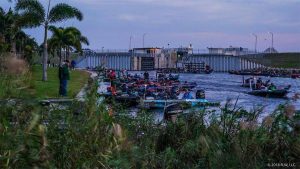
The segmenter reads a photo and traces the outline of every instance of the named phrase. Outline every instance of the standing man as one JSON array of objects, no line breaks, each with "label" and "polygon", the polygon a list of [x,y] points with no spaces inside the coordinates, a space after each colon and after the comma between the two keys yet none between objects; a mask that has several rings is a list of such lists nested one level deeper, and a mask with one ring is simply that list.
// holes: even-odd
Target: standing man
[{"label": "standing man", "polygon": [[76,61],[74,60],[71,61],[71,66],[72,70],[74,70],[76,66]]},{"label": "standing man", "polygon": [[149,80],[149,73],[146,71],[145,70],[144,76],[144,80]]},{"label": "standing man", "polygon": [[63,61],[63,63],[59,68],[59,82],[60,80],[59,95],[62,96],[67,96],[67,84],[69,79],[70,81],[69,66],[69,61],[67,60],[66,59],[64,63]]}]

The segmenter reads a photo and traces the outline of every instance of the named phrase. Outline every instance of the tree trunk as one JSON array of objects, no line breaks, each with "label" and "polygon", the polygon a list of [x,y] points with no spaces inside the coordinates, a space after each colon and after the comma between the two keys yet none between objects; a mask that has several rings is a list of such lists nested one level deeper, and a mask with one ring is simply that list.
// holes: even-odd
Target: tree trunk
[{"label": "tree trunk", "polygon": [[64,57],[64,61],[67,60],[67,47],[65,47]]},{"label": "tree trunk", "polygon": [[67,46],[66,49],[66,60],[70,60],[69,46]]},{"label": "tree trunk", "polygon": [[43,81],[47,81],[47,67],[48,57],[48,53],[47,49],[48,49],[47,39],[48,23],[45,23],[44,30],[45,28],[44,32],[45,30],[44,35],[43,54],[43,72],[42,79]]},{"label": "tree trunk", "polygon": [[17,57],[17,54],[16,43],[15,39],[12,39],[11,46],[11,52],[13,56],[13,57]]},{"label": "tree trunk", "polygon": [[59,52],[59,66],[61,66],[62,62],[62,47],[60,47]]}]

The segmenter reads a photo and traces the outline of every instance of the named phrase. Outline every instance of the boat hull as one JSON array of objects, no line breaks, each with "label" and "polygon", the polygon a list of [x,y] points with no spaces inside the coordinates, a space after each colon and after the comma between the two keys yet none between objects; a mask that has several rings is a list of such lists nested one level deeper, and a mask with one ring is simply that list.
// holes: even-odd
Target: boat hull
[{"label": "boat hull", "polygon": [[155,108],[162,109],[171,104],[189,104],[191,107],[204,106],[208,104],[208,101],[205,99],[183,99],[181,100],[142,100],[142,104],[141,102],[142,107],[147,108]]},{"label": "boat hull", "polygon": [[268,90],[264,91],[260,90],[254,90],[250,92],[248,92],[248,94],[262,97],[278,98],[285,98],[288,93],[288,91],[286,90],[276,90],[272,91]]}]

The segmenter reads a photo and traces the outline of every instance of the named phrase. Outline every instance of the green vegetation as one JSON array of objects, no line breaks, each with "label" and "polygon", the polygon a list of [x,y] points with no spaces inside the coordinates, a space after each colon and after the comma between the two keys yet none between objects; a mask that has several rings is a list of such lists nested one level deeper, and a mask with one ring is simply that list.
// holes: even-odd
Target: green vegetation
[{"label": "green vegetation", "polygon": [[[67,44],[57,44],[57,39],[50,41],[53,42],[49,48],[47,44],[49,40],[48,37],[48,31],[50,24],[55,24],[70,19],[76,19],[81,21],[83,19],[83,15],[80,10],[65,3],[61,3],[51,6],[51,0],[48,0],[46,8],[39,0],[19,0],[14,2],[15,7],[11,7],[7,12],[0,6],[0,55],[10,52],[11,57],[16,57],[24,59],[30,64],[34,64],[35,59],[38,55],[43,53],[42,61],[43,69],[42,77],[43,81],[47,81],[47,64],[49,59],[48,56],[48,50],[51,51],[60,50],[60,53],[53,52],[52,55],[62,58],[62,48],[66,54],[68,59],[72,56],[71,52],[75,49],[80,53],[82,43],[89,45],[86,37],[82,36],[80,31],[74,27],[68,28],[67,29],[72,29],[72,37],[67,36],[68,42]],[[26,34],[22,29],[29,28],[33,28],[43,26],[44,28],[44,42],[40,46],[36,43],[35,39]]]},{"label": "green vegetation", "polygon": [[[49,98],[58,97],[59,82],[58,75],[58,68],[48,68],[48,81],[46,82],[41,81],[42,69],[40,66],[34,66],[33,69],[32,73],[34,82],[34,88],[33,93],[34,97],[43,98]],[[77,70],[70,70],[70,80],[68,84],[68,93],[69,97],[75,97],[87,82],[89,78],[89,74],[85,71]]]},{"label": "green vegetation", "polygon": [[[59,97],[58,93],[59,85],[58,72],[58,68],[49,68],[48,73],[48,78],[49,78],[47,82],[43,82],[41,79],[42,71],[42,66],[33,66],[31,71],[27,71],[26,73],[19,75],[8,75],[3,73],[0,79],[0,98],[30,98],[34,99],[41,98],[55,98]],[[89,78],[89,73],[79,70],[70,70],[71,79],[68,85],[68,96],[72,98],[76,96],[76,95],[84,86],[87,82]]]},{"label": "green vegetation", "polygon": [[23,31],[22,28],[26,28],[32,26],[30,22],[27,22],[30,20],[30,16],[26,15],[21,15],[11,9],[9,9],[6,13],[0,6],[0,54],[8,52],[11,52],[11,56],[17,56],[21,55],[24,59],[31,63],[33,56],[37,55],[38,49],[38,44],[36,43],[34,38],[32,38]]},{"label": "green vegetation", "polygon": [[63,27],[58,28],[54,26],[50,26],[49,29],[52,33],[52,37],[50,38],[48,43],[50,47],[52,53],[59,56],[59,64],[60,62],[61,64],[63,55],[62,54],[63,48],[65,51],[65,58],[70,61],[70,52],[74,50],[77,50],[77,52],[82,52],[82,44],[90,45],[89,44],[88,40],[84,35],[83,37],[81,33],[77,28],[73,27],[61,28]]},{"label": "green vegetation", "polygon": [[25,20],[32,25],[30,26],[33,27],[44,26],[44,31],[43,54],[43,70],[42,79],[43,81],[47,81],[47,73],[48,51],[48,32],[49,24],[53,24],[61,22],[70,19],[76,19],[81,21],[83,19],[83,15],[80,10],[65,3],[61,3],[57,4],[52,7],[51,6],[51,1],[49,0],[48,4],[45,8],[42,3],[36,0],[18,0],[16,4],[15,8],[21,16],[29,16],[31,20]]},{"label": "green vegetation", "polygon": [[256,62],[260,63],[266,66],[278,68],[295,68],[300,69],[300,53],[275,53],[273,54],[266,54],[261,58],[253,58]]},{"label": "green vegetation", "polygon": [[[57,70],[53,68],[49,70],[49,79],[47,75],[48,61],[53,61],[50,63],[61,63],[63,53],[65,53],[67,59],[72,58],[77,55],[73,52],[80,53],[82,49],[82,44],[88,45],[88,39],[82,35],[80,31],[75,27],[59,28],[49,25],[72,19],[76,19],[82,21],[83,15],[80,10],[65,3],[60,3],[55,5],[51,4],[51,0],[48,0],[46,8],[39,0],[19,0],[17,1],[8,1],[13,5],[7,11],[0,7],[0,94],[0,98],[29,98],[34,99],[41,98],[58,97],[58,88],[59,84],[57,76]],[[89,75],[85,72],[79,71],[74,71],[71,75],[71,82],[69,85],[69,96],[74,97],[87,81]],[[33,28],[43,26],[45,31],[44,34],[44,42],[39,46],[36,41],[24,32],[23,30],[27,28]],[[52,38],[48,40],[48,32],[49,26],[53,34]],[[56,34],[59,30],[63,30],[64,36],[60,38],[60,34]],[[32,65],[42,63],[42,69]],[[51,51],[52,57],[48,57],[48,51]],[[48,46],[48,41],[52,43]],[[48,80],[49,82],[41,83]],[[62,39],[64,43],[60,43]]]},{"label": "green vegetation", "polygon": [[15,57],[12,57],[4,55],[0,55],[0,98],[8,98],[15,97],[13,98],[20,97],[21,93],[22,93],[22,97],[26,97],[28,93],[24,93],[20,91],[22,91],[22,89],[29,88],[31,83],[31,74],[28,69],[28,67],[25,61],[20,59],[16,59]]},{"label": "green vegetation", "polygon": [[299,116],[291,106],[283,105],[264,119],[261,125],[256,120],[260,114],[260,110],[249,112],[227,105],[221,109],[221,113],[208,111],[204,112],[195,112],[186,116],[179,117],[175,123],[155,124],[152,115],[144,111],[139,112],[136,118],[132,118],[126,110],[122,111],[119,106],[115,105],[114,116],[110,116],[105,104],[99,106],[95,105],[97,97],[95,93],[96,87],[90,82],[91,90],[85,103],[75,103],[68,108],[63,110],[52,106],[41,109],[36,105],[16,105],[17,103],[4,104],[0,107],[3,112],[0,116],[0,168],[135,168],[220,168],[242,168],[246,169],[261,168],[267,168],[268,164],[275,163],[287,163],[298,165],[300,150],[300,139]]}]

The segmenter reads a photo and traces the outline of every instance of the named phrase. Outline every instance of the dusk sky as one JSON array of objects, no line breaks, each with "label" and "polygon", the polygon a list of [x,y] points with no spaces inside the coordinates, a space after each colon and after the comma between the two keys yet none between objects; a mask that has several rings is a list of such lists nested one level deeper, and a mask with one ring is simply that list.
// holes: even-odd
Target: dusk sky
[{"label": "dusk sky", "polygon": [[[262,51],[271,45],[271,36],[268,32],[274,32],[274,47],[281,52],[288,51],[292,52],[296,51],[300,52],[300,0],[63,0],[52,0],[53,5],[60,2],[65,2],[78,8],[84,13],[84,20],[81,22],[74,20],[62,23],[56,26],[75,26],[79,28],[85,36],[89,38],[91,44],[88,48],[95,49],[128,49],[130,36],[133,36],[132,47],[142,47],[142,37],[145,32],[145,47],[167,47],[169,42],[170,47],[188,46],[191,43],[195,49],[204,49],[208,47],[226,47],[230,46],[247,47],[253,50],[255,38],[252,33],[258,34],[258,50]],[[43,32],[41,27],[32,29],[27,31],[41,43]],[[14,5],[6,0],[1,0],[0,5],[6,9]],[[41,0],[44,4],[46,0]]]}]

